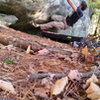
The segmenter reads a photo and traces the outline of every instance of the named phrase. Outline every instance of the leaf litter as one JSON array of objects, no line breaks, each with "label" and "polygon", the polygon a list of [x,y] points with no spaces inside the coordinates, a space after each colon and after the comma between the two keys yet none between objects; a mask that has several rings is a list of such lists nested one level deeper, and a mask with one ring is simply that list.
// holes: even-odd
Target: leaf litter
[{"label": "leaf litter", "polygon": [[[98,77],[98,81],[99,79],[99,70],[98,65],[97,61],[100,61],[100,48],[92,49],[86,47],[81,49],[82,48],[75,48],[68,44],[61,43],[44,38],[41,38],[37,36],[36,40],[42,44],[45,45],[50,45],[54,47],[60,47],[64,49],[69,50],[71,53],[68,55],[60,53],[53,53],[46,49],[41,46],[40,50],[35,53],[33,51],[32,55],[30,51],[31,51],[30,46],[28,46],[27,50],[22,50],[21,48],[15,47],[12,45],[5,46],[3,45],[0,49],[0,80],[6,81],[7,82],[11,82],[16,93],[17,94],[13,94],[9,88],[5,90],[6,86],[3,86],[0,91],[0,97],[3,98],[12,98],[16,100],[88,100],[89,97],[91,100],[95,100],[95,99],[94,95],[98,95],[98,99],[100,96],[100,94],[96,92],[99,91],[100,91],[99,86],[100,83],[95,84],[94,80],[96,80],[96,83],[97,83],[97,78],[93,79],[93,78],[88,79],[92,75],[91,73],[95,72]],[[51,74],[50,74],[46,77],[34,80],[35,81],[29,80],[28,76],[32,74],[36,74],[36,73],[41,75],[47,73],[53,73]],[[91,72],[87,78],[79,76],[80,73],[88,73],[86,72]],[[67,74],[59,79],[59,78],[54,75],[55,74],[65,74],[63,73],[67,73]],[[87,92],[88,87],[90,87],[91,91],[93,91],[91,94]],[[98,90],[96,91],[94,88],[94,86]]]}]

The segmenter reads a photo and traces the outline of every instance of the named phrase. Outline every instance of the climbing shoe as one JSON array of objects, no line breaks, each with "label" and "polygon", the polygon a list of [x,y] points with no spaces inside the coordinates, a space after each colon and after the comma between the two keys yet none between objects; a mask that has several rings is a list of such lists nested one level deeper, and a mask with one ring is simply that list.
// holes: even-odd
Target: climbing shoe
[{"label": "climbing shoe", "polygon": [[32,25],[35,27],[39,27],[39,24],[37,24],[33,22]]}]

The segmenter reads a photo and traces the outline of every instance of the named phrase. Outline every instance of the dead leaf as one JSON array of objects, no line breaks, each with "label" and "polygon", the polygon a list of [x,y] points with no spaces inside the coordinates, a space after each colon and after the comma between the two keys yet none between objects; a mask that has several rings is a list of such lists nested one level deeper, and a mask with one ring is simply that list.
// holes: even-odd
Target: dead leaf
[{"label": "dead leaf", "polygon": [[88,99],[89,98],[92,100],[96,100],[100,99],[100,90],[99,86],[92,82],[91,82],[89,87],[86,91]]},{"label": "dead leaf", "polygon": [[95,57],[91,55],[87,56],[87,57],[86,61],[89,62],[94,62],[95,61]]},{"label": "dead leaf", "polygon": [[57,80],[55,84],[51,90],[51,97],[50,95],[51,99],[53,95],[57,95],[61,93],[64,89],[65,85],[68,84],[68,77],[67,76],[63,78],[62,78],[58,80]]},{"label": "dead leaf", "polygon": [[31,74],[36,72],[35,71],[32,67],[31,67],[30,66],[28,70]]},{"label": "dead leaf", "polygon": [[71,80],[76,79],[76,80],[80,80],[80,76],[78,70],[70,70],[69,74],[68,75],[68,76]]},{"label": "dead leaf", "polygon": [[41,50],[33,54],[40,55],[48,55],[50,52],[46,49],[45,48]]},{"label": "dead leaf", "polygon": [[30,49],[31,51],[30,46],[31,45],[29,45],[26,51],[26,53],[30,53]]},{"label": "dead leaf", "polygon": [[0,43],[0,48],[1,50],[4,46],[4,45]]},{"label": "dead leaf", "polygon": [[37,94],[47,96],[47,93],[49,93],[49,90],[44,87],[35,87],[34,89],[34,93]]},{"label": "dead leaf", "polygon": [[4,47],[3,48],[3,49],[7,49],[9,51],[16,51],[16,47],[15,47],[12,45],[8,45]]},{"label": "dead leaf", "polygon": [[90,94],[97,91],[100,92],[100,90],[99,86],[92,82],[91,82],[89,87],[87,88],[86,93],[89,94]]},{"label": "dead leaf", "polygon": [[48,78],[45,78],[41,80],[41,85],[44,86],[48,84],[50,84],[50,78],[46,77]]},{"label": "dead leaf", "polygon": [[11,68],[9,67],[11,66],[9,66],[5,63],[4,63],[3,67],[7,69]]},{"label": "dead leaf", "polygon": [[97,84],[98,82],[98,80],[95,74],[93,72],[93,76],[92,74],[91,78],[89,78],[86,82],[86,88],[89,87],[90,83],[92,82]]},{"label": "dead leaf", "polygon": [[91,70],[93,70],[97,69],[97,66],[95,65],[91,67],[90,66]]},{"label": "dead leaf", "polygon": [[89,94],[86,96],[92,100],[100,100],[100,90],[99,92],[97,91],[95,92],[94,92],[90,94]]},{"label": "dead leaf", "polygon": [[13,86],[10,82],[5,82],[7,81],[0,80],[0,88],[6,91],[8,91],[13,94],[16,94],[15,90]]},{"label": "dead leaf", "polygon": [[87,46],[85,46],[81,53],[82,53],[83,57],[84,55],[86,60],[87,59],[88,51],[88,50]]}]

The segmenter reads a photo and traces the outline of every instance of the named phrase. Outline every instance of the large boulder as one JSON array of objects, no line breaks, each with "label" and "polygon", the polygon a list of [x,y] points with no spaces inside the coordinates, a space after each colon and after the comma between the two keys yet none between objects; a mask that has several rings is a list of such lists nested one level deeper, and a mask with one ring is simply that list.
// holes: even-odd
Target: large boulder
[{"label": "large boulder", "polygon": [[[58,33],[74,36],[83,37],[87,37],[88,33],[88,31],[90,23],[89,8],[87,8],[84,12],[83,17],[79,20],[77,20],[79,21],[75,23],[74,26],[69,28],[65,30],[58,30],[57,29]],[[63,13],[61,12],[68,14],[73,10],[69,5],[67,2],[67,0],[63,0],[66,2],[62,2],[60,6],[59,12],[60,12]],[[72,0],[75,5],[78,6],[81,2],[82,0]],[[83,0],[86,1],[87,3],[88,4],[87,0]]]},{"label": "large boulder", "polygon": [[15,23],[19,20],[18,19],[17,17],[13,15],[9,15],[3,14],[0,13],[0,24],[6,26],[10,26],[10,25]]},{"label": "large boulder", "polygon": [[[50,16],[53,14],[59,14],[64,15],[64,16],[69,14],[72,10],[71,6],[67,3],[67,0],[62,0],[64,1],[60,0],[0,0],[0,12],[4,14],[15,16],[13,20],[13,23],[11,20],[10,27],[14,27],[13,28],[21,30],[28,29],[31,27],[31,23],[33,22],[40,23],[44,23],[50,21]],[[71,35],[73,36],[86,37],[88,33],[89,23],[90,25],[89,9],[86,9],[84,12],[84,16],[71,28],[64,30],[57,30],[55,31],[61,34]],[[72,0],[75,5],[78,6],[81,2],[83,0]],[[8,25],[9,27],[9,24],[5,24]],[[33,29],[35,30],[34,26]],[[86,2],[88,1],[86,0],[85,0]],[[19,20],[16,20],[17,19]]]}]

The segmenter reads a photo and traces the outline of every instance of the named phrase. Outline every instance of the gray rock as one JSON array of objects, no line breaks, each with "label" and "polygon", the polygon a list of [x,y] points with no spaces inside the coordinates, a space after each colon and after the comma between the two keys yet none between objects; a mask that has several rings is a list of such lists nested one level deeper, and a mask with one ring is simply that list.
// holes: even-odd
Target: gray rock
[{"label": "gray rock", "polygon": [[0,15],[0,24],[6,26],[8,26],[17,22],[18,20],[18,18],[17,17],[13,15],[1,14]]},{"label": "gray rock", "polygon": [[[83,37],[87,37],[88,33],[88,31],[90,23],[89,9],[87,8],[84,12],[84,14],[82,18],[78,20],[79,21],[75,23],[74,26],[69,28],[65,30],[58,30],[57,29],[58,33],[62,34],[60,33],[73,36]],[[66,12],[70,13],[72,10],[73,9],[69,6],[68,5],[67,1],[65,0],[66,1],[62,3],[65,3],[61,5],[61,10],[62,8],[64,12],[65,11],[64,13],[68,13]],[[81,2],[83,0],[72,0],[77,7]],[[86,2],[88,1],[86,0],[85,0]],[[66,4],[65,5],[65,6],[62,5]],[[64,10],[65,9],[67,10]]]},{"label": "gray rock", "polygon": [[[0,0],[0,12],[4,13],[5,14],[14,15],[17,19],[18,17],[18,21],[13,21],[15,22],[10,24],[13,24],[10,26],[16,29],[22,30],[23,29],[29,28],[30,23],[34,22],[39,23],[44,23],[48,21],[50,21],[50,16],[54,14],[59,14],[64,15],[64,16],[69,14],[72,10],[71,6],[67,3],[67,0],[62,0],[64,1],[60,0]],[[55,31],[61,34],[72,35],[72,36],[85,37],[88,35],[88,29],[90,24],[89,9],[87,8],[88,9],[84,11],[84,16],[71,28],[64,30],[57,30]],[[81,2],[83,0],[72,0],[75,5],[78,6]],[[88,1],[86,0],[85,0],[86,2]]]}]

